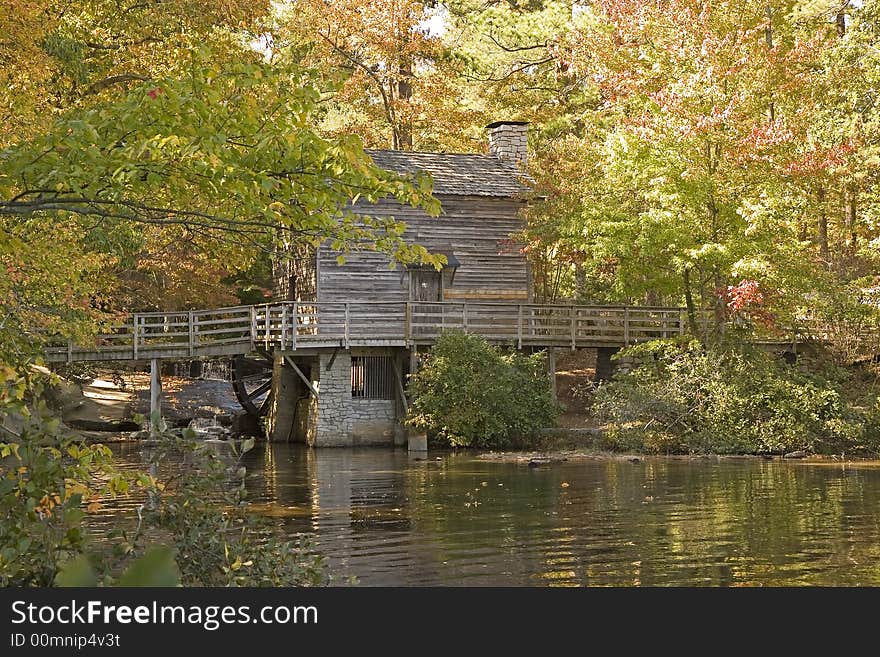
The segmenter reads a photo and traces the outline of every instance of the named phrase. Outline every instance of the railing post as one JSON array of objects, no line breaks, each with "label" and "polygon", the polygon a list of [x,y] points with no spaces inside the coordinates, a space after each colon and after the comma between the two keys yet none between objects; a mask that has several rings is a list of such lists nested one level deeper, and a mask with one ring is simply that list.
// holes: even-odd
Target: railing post
[{"label": "railing post", "polygon": [[462,307],[463,329],[466,334],[468,331],[468,320],[467,303],[465,300]]},{"label": "railing post", "polygon": [[411,343],[412,339],[412,329],[411,325],[412,319],[412,313],[411,304],[408,300],[405,304],[405,328],[404,326],[405,333],[404,338],[406,343]]},{"label": "railing post", "polygon": [[285,336],[287,321],[287,304],[283,304],[282,307],[281,321],[280,334],[280,347],[282,351],[285,349]]},{"label": "railing post", "polygon": [[268,350],[270,342],[271,316],[271,310],[272,310],[270,306],[266,306],[265,322],[264,341],[264,347]]},{"label": "railing post", "polygon": [[576,326],[575,307],[572,305],[570,308],[570,321],[571,343],[571,350],[574,351],[576,350]]},{"label": "railing post", "polygon": [[294,351],[296,350],[296,344],[298,329],[298,316],[299,314],[298,303],[294,301],[292,304],[293,314],[291,332],[291,350]]},{"label": "railing post", "polygon": [[625,347],[629,346],[630,333],[629,318],[629,308],[627,305],[624,309],[624,345]]},{"label": "railing post", "polygon": [[71,364],[72,360],[73,344],[72,339],[69,338],[67,342],[67,362]]},{"label": "railing post", "polygon": [[344,339],[345,347],[349,349],[350,341],[350,307],[349,302],[345,302],[344,307],[344,313],[345,317],[344,322]]},{"label": "railing post", "polygon": [[522,304],[518,304],[517,329],[518,349],[522,350],[523,342],[523,337],[522,333],[523,329],[523,308]]},{"label": "railing post", "polygon": [[139,332],[140,316],[137,314],[133,314],[133,359],[136,360],[138,359],[138,348]]},{"label": "railing post", "polygon": [[679,334],[683,336],[685,332],[686,320],[686,311],[683,309],[679,309]]},{"label": "railing post", "polygon": [[188,313],[188,323],[189,355],[194,356],[195,340],[194,312],[191,309]]}]

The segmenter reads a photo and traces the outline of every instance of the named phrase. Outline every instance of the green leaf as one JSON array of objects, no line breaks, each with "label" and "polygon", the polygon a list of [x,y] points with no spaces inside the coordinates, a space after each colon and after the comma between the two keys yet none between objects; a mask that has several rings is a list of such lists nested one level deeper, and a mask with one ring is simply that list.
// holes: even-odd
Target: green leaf
[{"label": "green leaf", "polygon": [[179,585],[180,576],[178,568],[174,558],[175,549],[165,546],[151,548],[141,557],[132,564],[119,579],[117,585],[123,587],[175,587]]},{"label": "green leaf", "polygon": [[55,579],[56,586],[63,587],[93,587],[98,585],[98,578],[87,556],[81,555],[66,563],[57,573]]}]

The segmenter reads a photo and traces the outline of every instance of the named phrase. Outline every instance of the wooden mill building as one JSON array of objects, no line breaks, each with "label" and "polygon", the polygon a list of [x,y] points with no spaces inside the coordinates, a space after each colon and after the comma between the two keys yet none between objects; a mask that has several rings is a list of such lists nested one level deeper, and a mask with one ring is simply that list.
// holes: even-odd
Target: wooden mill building
[{"label": "wooden mill building", "polygon": [[[522,182],[526,155],[527,125],[521,122],[499,122],[488,125],[488,154],[428,153],[375,150],[368,152],[377,166],[400,174],[427,173],[433,178],[433,195],[441,202],[441,216],[433,217],[418,209],[387,199],[374,204],[359,200],[350,210],[368,216],[389,216],[406,223],[405,240],[446,256],[447,264],[439,271],[432,266],[406,266],[390,263],[388,255],[364,250],[346,254],[344,263],[337,259],[340,254],[325,244],[312,253],[296,254],[276,270],[276,291],[284,300],[313,306],[325,323],[334,312],[349,314],[338,318],[348,326],[349,338],[324,347],[311,345],[277,353],[268,428],[271,439],[300,441],[315,445],[394,444],[404,440],[400,422],[405,409],[404,384],[406,373],[420,342],[429,343],[448,321],[448,326],[460,325],[462,309],[470,302],[528,303],[531,299],[531,280],[527,260],[510,237],[523,226],[520,216],[530,189]],[[354,312],[365,323],[359,329],[353,323]],[[479,313],[471,320],[479,323]]]}]

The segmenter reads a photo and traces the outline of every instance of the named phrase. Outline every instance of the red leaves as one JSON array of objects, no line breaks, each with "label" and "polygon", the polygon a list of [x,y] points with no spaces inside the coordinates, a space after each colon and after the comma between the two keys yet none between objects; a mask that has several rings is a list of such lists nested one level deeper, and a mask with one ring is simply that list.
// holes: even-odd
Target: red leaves
[{"label": "red leaves", "polygon": [[767,327],[773,326],[775,322],[774,315],[765,308],[765,296],[761,289],[758,281],[748,279],[744,279],[739,284],[718,290],[717,293],[724,299],[728,315],[732,318],[738,315],[745,316]]},{"label": "red leaves", "polygon": [[724,292],[728,309],[733,312],[739,312],[748,308],[762,305],[764,301],[764,296],[760,290],[758,281],[745,279],[735,286],[728,286]]},{"label": "red leaves", "polygon": [[163,93],[163,89],[156,87],[152,89],[151,89],[147,92],[147,96],[152,99],[155,100],[159,95]]},{"label": "red leaves", "polygon": [[847,162],[847,157],[857,149],[851,139],[846,142],[827,148],[817,148],[806,153],[800,158],[788,164],[785,169],[787,174],[806,176],[813,175],[844,166]]}]

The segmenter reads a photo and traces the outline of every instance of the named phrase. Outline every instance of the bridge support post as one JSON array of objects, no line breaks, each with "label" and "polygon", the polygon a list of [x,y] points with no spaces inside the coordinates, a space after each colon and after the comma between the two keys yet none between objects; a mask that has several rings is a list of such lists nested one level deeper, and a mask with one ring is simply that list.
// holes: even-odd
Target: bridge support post
[{"label": "bridge support post", "polygon": [[616,368],[616,362],[612,360],[612,356],[619,351],[619,347],[596,347],[597,354],[595,376],[595,382],[607,381],[612,377]]},{"label": "bridge support post", "polygon": [[417,372],[419,359],[418,358],[418,348],[416,344],[412,344],[410,350],[410,358],[409,375],[412,376]]},{"label": "bridge support post", "polygon": [[160,360],[155,358],[150,360],[150,432],[153,437],[157,436],[160,431],[161,419],[161,389],[162,391]]},{"label": "bridge support post", "polygon": [[407,444],[407,436],[408,430],[404,423],[408,414],[408,405],[404,383],[404,355],[402,351],[397,351],[394,356],[394,360],[393,364],[396,388],[395,415],[393,442],[395,446],[402,446]]},{"label": "bridge support post", "polygon": [[284,357],[281,353],[276,353],[274,357],[272,380],[272,388],[273,400],[267,416],[266,431],[267,439],[271,442],[291,442],[294,432],[294,424],[298,400],[305,395],[305,387],[300,380],[293,367],[289,366]]},{"label": "bridge support post", "polygon": [[547,350],[547,354],[546,358],[548,375],[550,382],[551,391],[554,399],[557,399],[556,365],[555,352],[555,348],[550,346]]},{"label": "bridge support post", "polygon": [[407,446],[408,452],[413,453],[422,454],[426,453],[428,449],[427,442],[427,434],[423,432],[417,432],[413,431],[407,433]]}]

